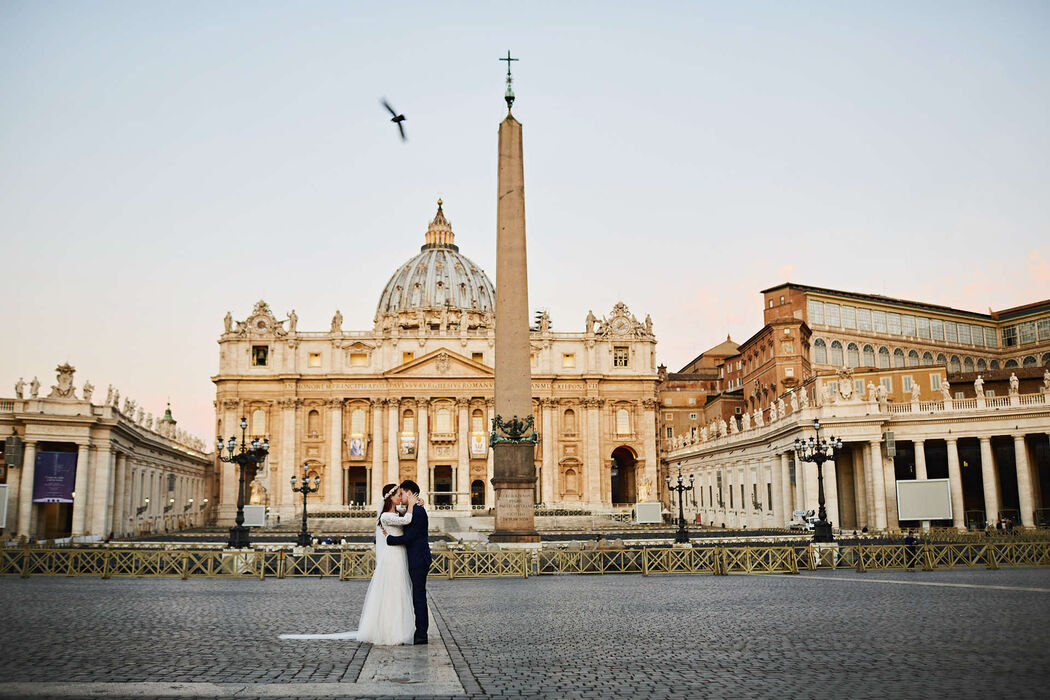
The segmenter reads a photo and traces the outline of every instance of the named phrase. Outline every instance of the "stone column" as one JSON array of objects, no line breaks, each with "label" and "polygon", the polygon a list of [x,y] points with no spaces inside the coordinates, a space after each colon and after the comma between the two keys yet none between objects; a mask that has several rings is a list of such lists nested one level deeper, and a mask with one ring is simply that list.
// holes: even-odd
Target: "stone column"
[{"label": "stone column", "polygon": [[915,456],[915,468],[916,480],[927,480],[927,471],[924,440],[914,440],[913,445]]},{"label": "stone column", "polygon": [[953,526],[961,530],[965,530],[965,510],[963,488],[958,452],[957,438],[946,438],[948,471],[953,519]]},{"label": "stone column", "polygon": [[839,505],[838,482],[838,475],[837,466],[835,461],[828,461],[824,463],[822,470],[823,472],[826,507],[828,520],[836,527],[842,528],[841,515]]},{"label": "stone column", "polygon": [[125,532],[127,524],[127,496],[128,492],[126,458],[122,453],[112,453],[111,457],[116,465],[114,481],[114,507],[112,519],[112,530],[119,535]]},{"label": "stone column", "polygon": [[864,465],[864,454],[856,449],[856,446],[850,445],[850,456],[853,469],[854,499],[854,504],[856,515],[856,530],[866,526],[870,526],[870,518],[868,506],[867,472]]},{"label": "stone column", "polygon": [[[487,452],[486,474],[485,487],[486,491],[485,498],[485,502],[488,507],[492,507],[495,505],[494,496],[493,480],[494,476],[494,452],[489,444]],[[490,431],[494,415],[494,399],[486,399],[487,415],[487,425]],[[485,441],[488,442],[488,437]]]},{"label": "stone column", "polygon": [[746,525],[748,529],[754,529],[755,523],[755,518],[753,502],[753,486],[755,485],[757,476],[754,472],[753,465],[749,460],[745,459],[740,463],[741,482],[744,486],[743,511],[744,517],[742,523]]},{"label": "stone column", "polygon": [[90,466],[92,461],[97,465],[99,461],[96,447],[93,451],[87,443],[78,444],[78,450],[74,490],[75,492],[73,507],[72,530],[73,537],[79,537],[87,534],[89,521],[88,516],[92,506],[91,489],[89,489],[89,483],[92,473]]},{"label": "stone column", "polygon": [[400,484],[400,463],[398,437],[399,429],[399,409],[400,399],[391,397],[388,401],[387,448],[387,465],[386,476],[382,483],[389,483]]},{"label": "stone column", "polygon": [[658,501],[659,480],[658,469],[659,460],[656,448],[657,437],[656,432],[656,400],[649,398],[642,401],[642,429],[638,432],[642,438],[642,456],[645,461],[644,480],[649,484],[650,492],[647,501]]},{"label": "stone column", "polygon": [[899,525],[897,509],[895,464],[893,459],[884,459],[883,463],[884,467],[884,475],[886,507],[887,528],[892,529],[898,529]]},{"label": "stone column", "polygon": [[982,468],[982,477],[986,517],[986,521],[994,525],[997,521],[1000,508],[997,468],[995,464],[990,442],[990,437],[979,437]]},{"label": "stone column", "polygon": [[1024,434],[1013,435],[1015,460],[1017,478],[1021,524],[1025,527],[1034,527],[1034,508],[1031,473]]},{"label": "stone column", "polygon": [[342,425],[343,399],[331,399],[327,401],[330,417],[330,444],[329,467],[326,471],[329,476],[330,482],[325,492],[325,505],[343,505],[346,501],[344,473],[342,461],[343,448]]},{"label": "stone column", "polygon": [[[458,445],[458,455],[457,466],[453,472],[453,492],[463,491],[462,485],[465,480],[469,492],[470,480],[470,456],[469,447],[470,433],[469,398],[462,397],[457,399],[458,419],[458,433],[457,437]],[[461,495],[457,493],[453,497],[453,506],[459,508],[461,504]],[[467,501],[469,507],[469,495]]]},{"label": "stone column", "polygon": [[586,427],[584,435],[585,468],[587,476],[587,501],[596,506],[602,505],[601,492],[602,494],[601,482],[602,468],[600,450],[600,419],[599,412],[600,398],[585,398],[582,403],[585,409]]},{"label": "stone column", "polygon": [[885,530],[887,526],[887,509],[885,475],[882,452],[882,445],[880,440],[871,440],[869,444],[869,461],[872,478],[872,483],[874,518],[874,528],[880,530]]},{"label": "stone column", "polygon": [[[292,475],[302,477],[300,466],[296,460],[297,416],[300,399],[287,397],[280,402],[282,418],[281,425],[282,434],[280,442],[279,481],[280,488],[278,492],[277,502],[282,506],[280,513],[286,522],[291,522],[297,509],[294,496],[299,495],[290,491],[290,479]],[[231,464],[229,470],[224,463],[223,470],[223,492],[222,501],[231,514],[231,521],[235,515],[237,482],[226,486],[227,479],[236,479],[235,471]]]},{"label": "stone column", "polygon": [[[795,510],[807,510],[805,492],[803,463],[795,457],[794,461],[795,467],[795,488],[794,500]],[[792,455],[789,453],[789,463],[790,463]]]},{"label": "stone column", "polygon": [[417,433],[418,437],[417,450],[417,460],[416,479],[422,491],[426,494],[424,498],[429,502],[433,502],[433,494],[434,486],[430,479],[429,464],[429,450],[428,413],[429,399],[417,399]]},{"label": "stone column", "polygon": [[[112,473],[112,465],[108,450],[104,456],[98,454],[96,449],[96,457],[94,467],[94,476],[91,486],[91,491],[89,521],[89,531],[93,533],[104,537],[108,534],[107,529],[106,517],[109,498],[109,486]],[[80,453],[86,457],[88,449],[88,445],[80,445]],[[78,464],[81,458],[78,453]]]},{"label": "stone column", "polygon": [[[785,452],[779,455],[780,488],[781,508],[780,519],[777,520],[778,525],[782,527],[786,527],[792,516],[793,507],[790,477],[789,458],[789,453]],[[774,469],[778,469],[778,465],[774,463]]]},{"label": "stone column", "polygon": [[805,509],[812,510],[816,513],[819,508],[819,496],[816,464],[812,462],[799,462],[805,477]]},{"label": "stone column", "polygon": [[32,521],[33,509],[33,503],[32,498],[35,473],[36,442],[26,439],[24,444],[23,463],[21,472],[18,508],[18,521],[17,534],[29,538],[32,530],[36,530]]},{"label": "stone column", "polygon": [[372,428],[369,444],[372,458],[371,475],[371,487],[370,496],[372,505],[378,509],[382,501],[382,488],[384,484],[383,459],[383,452],[384,448],[382,424],[383,418],[383,412],[382,408],[385,400],[381,398],[375,398],[371,400],[372,414],[371,418]]},{"label": "stone column", "polygon": [[541,501],[547,504],[553,503],[555,499],[554,480],[555,464],[554,451],[555,433],[553,417],[553,411],[554,399],[544,397],[541,401],[542,411],[542,429],[541,433],[542,447],[541,490]]}]

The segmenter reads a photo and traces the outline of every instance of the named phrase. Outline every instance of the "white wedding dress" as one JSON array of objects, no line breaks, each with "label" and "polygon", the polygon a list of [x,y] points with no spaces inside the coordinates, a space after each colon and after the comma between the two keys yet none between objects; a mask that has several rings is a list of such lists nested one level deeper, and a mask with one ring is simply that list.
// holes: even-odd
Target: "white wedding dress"
[{"label": "white wedding dress", "polygon": [[[406,548],[399,546],[389,546],[381,529],[377,524],[375,549],[376,561],[374,572],[369,584],[360,617],[358,630],[331,634],[281,634],[280,639],[315,639],[356,640],[377,645],[405,645],[414,643],[415,619],[412,602],[412,587],[408,572]],[[402,535],[404,526],[411,522],[412,514],[410,509],[403,517],[391,512],[383,513],[379,518],[389,535]]]}]

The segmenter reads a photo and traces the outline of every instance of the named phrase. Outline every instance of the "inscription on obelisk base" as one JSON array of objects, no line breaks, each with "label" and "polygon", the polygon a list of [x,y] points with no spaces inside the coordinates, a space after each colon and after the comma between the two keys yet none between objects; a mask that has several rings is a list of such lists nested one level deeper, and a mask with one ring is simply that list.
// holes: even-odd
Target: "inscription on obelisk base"
[{"label": "inscription on obelisk base", "polygon": [[498,471],[492,481],[495,494],[495,522],[494,531],[488,539],[492,542],[538,542],[540,538],[534,527],[534,503],[535,475],[534,458],[535,446],[530,443],[500,443],[494,446],[494,466],[499,465],[503,468]]}]

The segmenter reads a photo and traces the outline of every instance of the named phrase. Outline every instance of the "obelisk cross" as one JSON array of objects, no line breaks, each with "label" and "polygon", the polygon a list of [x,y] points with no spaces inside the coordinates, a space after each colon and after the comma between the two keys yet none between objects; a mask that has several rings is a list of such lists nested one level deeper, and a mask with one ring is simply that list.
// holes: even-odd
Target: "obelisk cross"
[{"label": "obelisk cross", "polygon": [[512,58],[509,50],[508,49],[507,57],[498,59],[498,60],[507,62],[507,76],[506,78],[507,88],[505,96],[508,107],[509,112],[515,99],[512,87],[511,62],[520,60],[517,58]]}]

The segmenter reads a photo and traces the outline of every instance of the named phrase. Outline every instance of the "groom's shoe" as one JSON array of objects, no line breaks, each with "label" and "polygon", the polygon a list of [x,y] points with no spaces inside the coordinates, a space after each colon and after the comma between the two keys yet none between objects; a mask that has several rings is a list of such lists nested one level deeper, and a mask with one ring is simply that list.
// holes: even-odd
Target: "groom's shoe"
[{"label": "groom's shoe", "polygon": [[429,643],[428,638],[424,637],[416,637],[413,643],[416,645],[425,645]]}]

